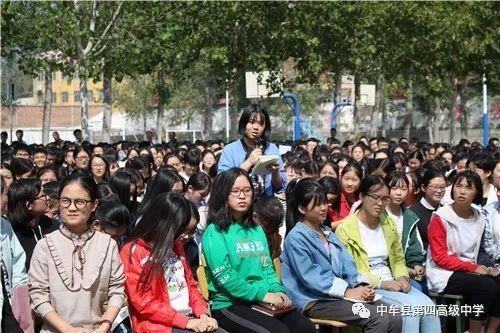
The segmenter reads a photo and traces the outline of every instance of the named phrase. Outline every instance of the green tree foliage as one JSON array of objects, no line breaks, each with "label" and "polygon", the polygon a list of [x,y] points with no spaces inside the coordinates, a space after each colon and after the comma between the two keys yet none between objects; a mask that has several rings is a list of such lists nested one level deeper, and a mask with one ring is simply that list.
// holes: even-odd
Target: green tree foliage
[{"label": "green tree foliage", "polygon": [[[382,101],[387,89],[398,88],[404,91],[410,105],[405,129],[411,125],[411,106],[414,99],[426,109],[432,119],[442,104],[453,111],[454,94],[460,94],[463,106],[470,93],[469,87],[477,86],[484,72],[488,77],[491,89],[497,90],[500,76],[499,2],[249,2],[200,2],[196,1],[174,2],[151,1],[145,2],[99,2],[95,0],[66,2],[2,2],[2,56],[19,59],[20,68],[28,74],[48,68],[76,72],[82,79],[123,78],[131,94],[138,94],[136,103],[123,103],[123,91],[117,92],[116,101],[134,115],[140,110],[156,109],[159,131],[164,110],[174,109],[179,117],[169,116],[168,122],[188,121],[194,113],[204,112],[207,120],[213,108],[214,96],[228,88],[233,100],[231,115],[234,137],[238,112],[247,102],[244,86],[244,72],[269,70],[285,79],[284,89],[298,94],[304,105],[304,113],[317,109],[318,101],[308,95],[325,95],[321,78],[337,81],[337,88],[342,74],[354,74],[357,93],[361,83],[377,83],[378,95],[375,113],[385,110]],[[39,53],[59,49],[71,64],[48,62],[37,57]],[[293,63],[293,75],[283,71],[284,63]],[[287,121],[291,112],[280,107],[276,109]],[[134,81],[141,82],[146,86],[130,86]],[[358,113],[359,104],[355,109],[355,120]]]}]

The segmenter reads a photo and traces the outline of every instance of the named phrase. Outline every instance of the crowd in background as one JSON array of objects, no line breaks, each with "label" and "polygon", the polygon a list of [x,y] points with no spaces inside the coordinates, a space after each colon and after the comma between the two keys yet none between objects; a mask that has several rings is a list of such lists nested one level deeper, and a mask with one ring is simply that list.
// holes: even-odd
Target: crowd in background
[{"label": "crowd in background", "polygon": [[[74,132],[75,142],[63,141],[55,131],[51,143],[44,145],[24,143],[22,130],[16,132],[16,141],[8,145],[6,133],[2,131],[1,162],[1,224],[2,332],[109,332],[247,332],[316,332],[309,318],[333,319],[364,327],[365,332],[438,332],[445,328],[437,316],[424,314],[406,317],[377,315],[379,304],[408,305],[433,305],[429,292],[463,295],[465,304],[482,305],[485,312],[469,315],[469,332],[478,332],[485,325],[486,332],[495,332],[500,326],[500,140],[492,137],[486,147],[463,138],[458,144],[422,142],[416,138],[393,140],[384,137],[339,141],[334,128],[326,143],[312,138],[299,141],[271,142],[271,122],[266,107],[254,103],[243,110],[239,123],[240,139],[226,144],[221,140],[181,142],[171,133],[169,142],[157,143],[149,130],[142,142],[91,143],[83,140],[80,129]],[[202,298],[197,283],[196,268],[206,260],[210,305]],[[292,310],[274,318],[253,309],[250,305],[261,302]],[[365,319],[351,312],[351,301],[365,301],[372,315]],[[257,174],[263,156],[277,157]],[[278,276],[272,264],[277,257],[282,261],[282,276]]]}]

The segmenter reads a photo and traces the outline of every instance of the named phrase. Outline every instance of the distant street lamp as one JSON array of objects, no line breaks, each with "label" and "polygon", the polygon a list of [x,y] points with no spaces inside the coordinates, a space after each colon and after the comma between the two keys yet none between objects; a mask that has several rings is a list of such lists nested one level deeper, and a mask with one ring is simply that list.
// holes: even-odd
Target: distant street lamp
[{"label": "distant street lamp", "polygon": [[488,113],[487,94],[487,81],[485,73],[483,73],[483,144],[485,147],[488,143],[489,139],[489,117]]}]

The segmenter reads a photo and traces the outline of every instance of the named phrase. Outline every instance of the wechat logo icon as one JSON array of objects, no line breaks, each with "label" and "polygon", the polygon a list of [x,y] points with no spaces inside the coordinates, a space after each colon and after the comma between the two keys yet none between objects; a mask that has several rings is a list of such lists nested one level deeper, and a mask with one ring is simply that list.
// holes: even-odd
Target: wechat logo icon
[{"label": "wechat logo icon", "polygon": [[361,303],[354,303],[352,306],[352,311],[354,315],[359,315],[361,318],[366,319],[370,317],[370,310],[367,308]]}]

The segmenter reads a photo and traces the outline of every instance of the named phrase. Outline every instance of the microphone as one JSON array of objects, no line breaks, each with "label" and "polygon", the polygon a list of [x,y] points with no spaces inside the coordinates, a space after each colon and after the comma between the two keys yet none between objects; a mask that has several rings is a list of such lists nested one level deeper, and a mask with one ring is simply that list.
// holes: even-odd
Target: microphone
[{"label": "microphone", "polygon": [[258,148],[263,149],[264,145],[264,140],[261,138],[260,138],[256,140],[255,147]]}]

